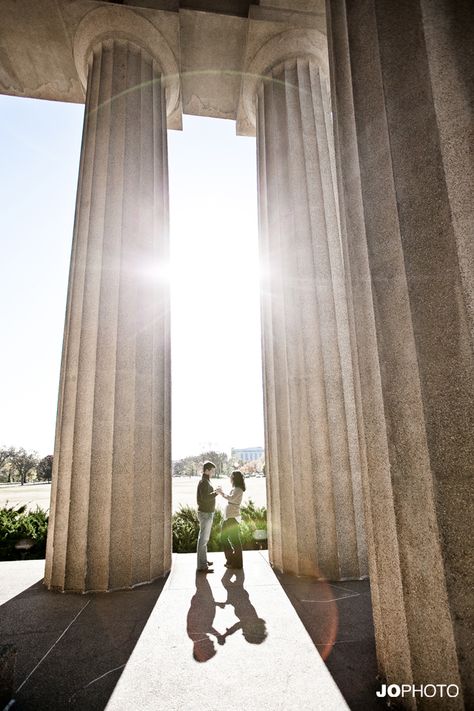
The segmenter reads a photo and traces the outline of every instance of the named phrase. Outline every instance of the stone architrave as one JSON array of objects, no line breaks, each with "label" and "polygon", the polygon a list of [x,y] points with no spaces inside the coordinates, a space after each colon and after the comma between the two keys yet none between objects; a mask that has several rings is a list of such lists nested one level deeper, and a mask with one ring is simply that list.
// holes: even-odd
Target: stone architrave
[{"label": "stone architrave", "polygon": [[334,579],[358,578],[367,574],[367,565],[359,445],[345,286],[337,208],[333,143],[327,73],[326,39],[320,33],[295,30],[277,36],[265,44],[250,64],[242,92],[247,117],[255,118],[257,133],[261,265],[263,269],[262,302],[262,341],[269,511],[269,542],[271,562],[280,570]]},{"label": "stone architrave", "polygon": [[458,684],[459,696],[432,699],[407,697],[403,702],[411,708],[471,709],[474,704],[473,634],[474,624],[473,495],[474,455],[473,242],[473,174],[472,143],[474,15],[471,3],[424,0],[400,3],[383,0],[361,4],[340,0],[328,0],[328,20],[342,231],[352,297],[367,458],[367,497],[370,568],[379,671],[389,684]]},{"label": "stone architrave", "polygon": [[[78,74],[87,77],[87,93],[63,352],[55,450],[50,523],[47,548],[45,583],[49,588],[70,591],[101,591],[130,587],[153,580],[169,571],[171,558],[170,349],[169,324],[169,287],[159,274],[168,261],[168,194],[165,84],[162,65],[169,66],[173,56],[156,29],[144,19],[121,9],[103,8],[88,14],[78,29],[75,45]],[[176,97],[173,86],[167,94]]]}]

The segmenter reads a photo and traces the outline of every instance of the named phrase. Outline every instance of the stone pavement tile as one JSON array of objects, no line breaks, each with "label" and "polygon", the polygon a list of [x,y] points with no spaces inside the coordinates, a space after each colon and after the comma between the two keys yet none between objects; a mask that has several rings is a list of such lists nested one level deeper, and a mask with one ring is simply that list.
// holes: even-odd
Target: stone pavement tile
[{"label": "stone pavement tile", "polygon": [[2,605],[10,599],[19,594],[27,588],[43,579],[45,563],[44,559],[24,561],[20,560],[0,562],[0,605]]},{"label": "stone pavement tile", "polygon": [[[39,581],[0,606],[0,641],[14,645],[17,650],[17,661],[15,679],[15,711],[59,711],[66,708],[93,711],[103,710],[164,585],[165,579],[128,591],[82,595],[50,592]],[[17,571],[20,579],[30,581],[37,572],[37,561],[15,561],[25,568]],[[2,578],[0,588],[12,589],[12,585],[5,585]]]},{"label": "stone pavement tile", "polygon": [[209,575],[195,574],[195,555],[178,555],[174,561],[175,582],[180,577],[180,588],[166,585],[107,706],[107,711],[122,711],[126,708],[137,708],[146,711],[160,707],[169,711],[220,710],[230,711],[247,708],[257,711],[318,711],[343,711],[347,706],[293,608],[264,557],[258,552],[246,552],[243,572],[221,571]]},{"label": "stone pavement tile", "polygon": [[[252,585],[275,585],[275,577],[272,569],[268,562],[268,558],[267,551],[243,551],[244,568],[247,575],[247,584]],[[194,580],[190,573],[190,569],[192,573],[192,560],[194,557],[194,568],[196,563],[196,554],[189,554],[174,554],[173,557],[176,561],[176,555],[180,557],[184,555],[189,562],[185,565],[174,565],[170,574],[167,587],[174,589],[194,587]],[[209,577],[222,575],[226,570],[224,553],[220,552],[208,552],[208,559],[213,562],[212,568],[216,571]],[[256,575],[252,575],[255,570],[258,571]]]},{"label": "stone pavement tile", "polygon": [[[5,602],[0,608],[0,641],[13,643],[18,650],[15,711],[58,711],[71,708],[87,711],[104,711],[110,698],[112,709],[154,708],[159,695],[161,708],[199,709],[229,711],[245,706],[253,711],[348,708],[333,683],[331,675],[352,711],[369,711],[382,708],[375,696],[377,685],[369,584],[366,580],[331,584],[294,576],[275,576],[265,551],[244,553],[244,571],[235,575],[225,569],[223,553],[213,553],[215,574],[195,576],[195,554],[176,556],[165,590],[160,594],[164,581],[127,591],[89,595],[50,593],[41,584],[44,561],[18,561],[0,564],[0,595]],[[116,693],[132,695],[121,708],[113,691],[119,681]],[[317,651],[326,658],[326,669]],[[279,582],[283,579],[287,598]]]},{"label": "stone pavement tile", "polygon": [[385,708],[382,700],[375,696],[375,691],[381,687],[377,678],[377,666],[369,581],[365,580],[344,581],[335,583],[277,573],[277,577],[318,650],[352,711],[374,711]]}]

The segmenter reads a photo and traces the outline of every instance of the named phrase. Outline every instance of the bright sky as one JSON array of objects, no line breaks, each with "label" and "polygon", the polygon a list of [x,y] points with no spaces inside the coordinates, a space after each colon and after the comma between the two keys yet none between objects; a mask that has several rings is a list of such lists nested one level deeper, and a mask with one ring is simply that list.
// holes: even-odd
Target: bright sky
[{"label": "bright sky", "polygon": [[[261,382],[255,146],[254,139],[235,136],[235,122],[184,116],[184,130],[168,132],[169,148],[172,266],[173,459],[211,448],[230,452],[230,448],[263,445],[262,387]],[[83,114],[83,106],[0,96],[0,445],[22,446],[44,455],[53,451],[58,382]]]}]

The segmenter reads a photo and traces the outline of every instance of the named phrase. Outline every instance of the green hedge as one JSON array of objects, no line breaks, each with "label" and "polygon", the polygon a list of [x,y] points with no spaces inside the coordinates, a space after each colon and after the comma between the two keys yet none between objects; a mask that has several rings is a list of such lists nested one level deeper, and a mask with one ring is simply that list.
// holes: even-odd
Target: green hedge
[{"label": "green hedge", "polygon": [[[32,558],[41,558],[45,557],[46,542],[48,521],[48,514],[39,507],[34,511],[28,512],[26,505],[12,507],[5,507],[0,510],[0,560],[11,560],[23,557]],[[27,553],[23,554],[14,547],[20,539],[30,539],[34,544]]]},{"label": "green hedge", "polygon": [[[199,531],[199,524],[197,510],[189,506],[183,506],[172,516],[173,547],[173,552],[184,553],[196,551],[197,540]],[[266,530],[267,526],[266,519],[266,507],[258,507],[250,500],[248,505],[241,507],[241,517],[240,532],[242,543],[244,549],[252,549],[256,546],[253,534],[256,529]],[[220,532],[222,521],[222,515],[219,509],[215,511],[210,539],[208,545],[208,551],[212,552],[221,550],[220,541]]]},{"label": "green hedge", "polygon": [[[38,506],[36,511],[27,512],[26,505],[15,507],[5,507],[0,510],[0,560],[9,560],[23,558],[41,558],[45,556],[48,521],[48,514]],[[188,506],[183,506],[172,516],[173,552],[195,552],[199,528],[199,523],[196,509]],[[242,542],[244,549],[252,549],[256,546],[253,534],[256,529],[266,530],[266,507],[258,507],[250,500],[247,506],[240,507],[242,518],[240,528]],[[208,547],[209,551],[221,551],[220,540],[220,532],[222,521],[222,513],[216,509]],[[20,539],[30,539],[34,542],[32,547],[26,554],[19,551],[14,547]],[[266,545],[265,540],[260,544]]]}]

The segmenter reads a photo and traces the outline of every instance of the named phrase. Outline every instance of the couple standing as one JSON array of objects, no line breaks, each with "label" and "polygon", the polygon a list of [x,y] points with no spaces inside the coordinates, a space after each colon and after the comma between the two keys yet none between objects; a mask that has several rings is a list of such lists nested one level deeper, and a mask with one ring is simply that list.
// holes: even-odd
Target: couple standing
[{"label": "couple standing", "polygon": [[214,490],[210,483],[210,479],[215,472],[216,467],[213,462],[207,461],[203,465],[202,477],[197,488],[197,494],[198,516],[200,527],[197,545],[197,571],[205,573],[212,573],[211,562],[207,562],[207,545],[210,537],[215,508],[216,496],[221,494],[227,501],[221,533],[221,542],[226,558],[225,567],[235,569],[242,569],[242,548],[239,529],[240,513],[240,507],[245,487],[244,479],[241,471],[233,471],[230,477],[232,488],[229,494],[224,493],[220,486]]}]

